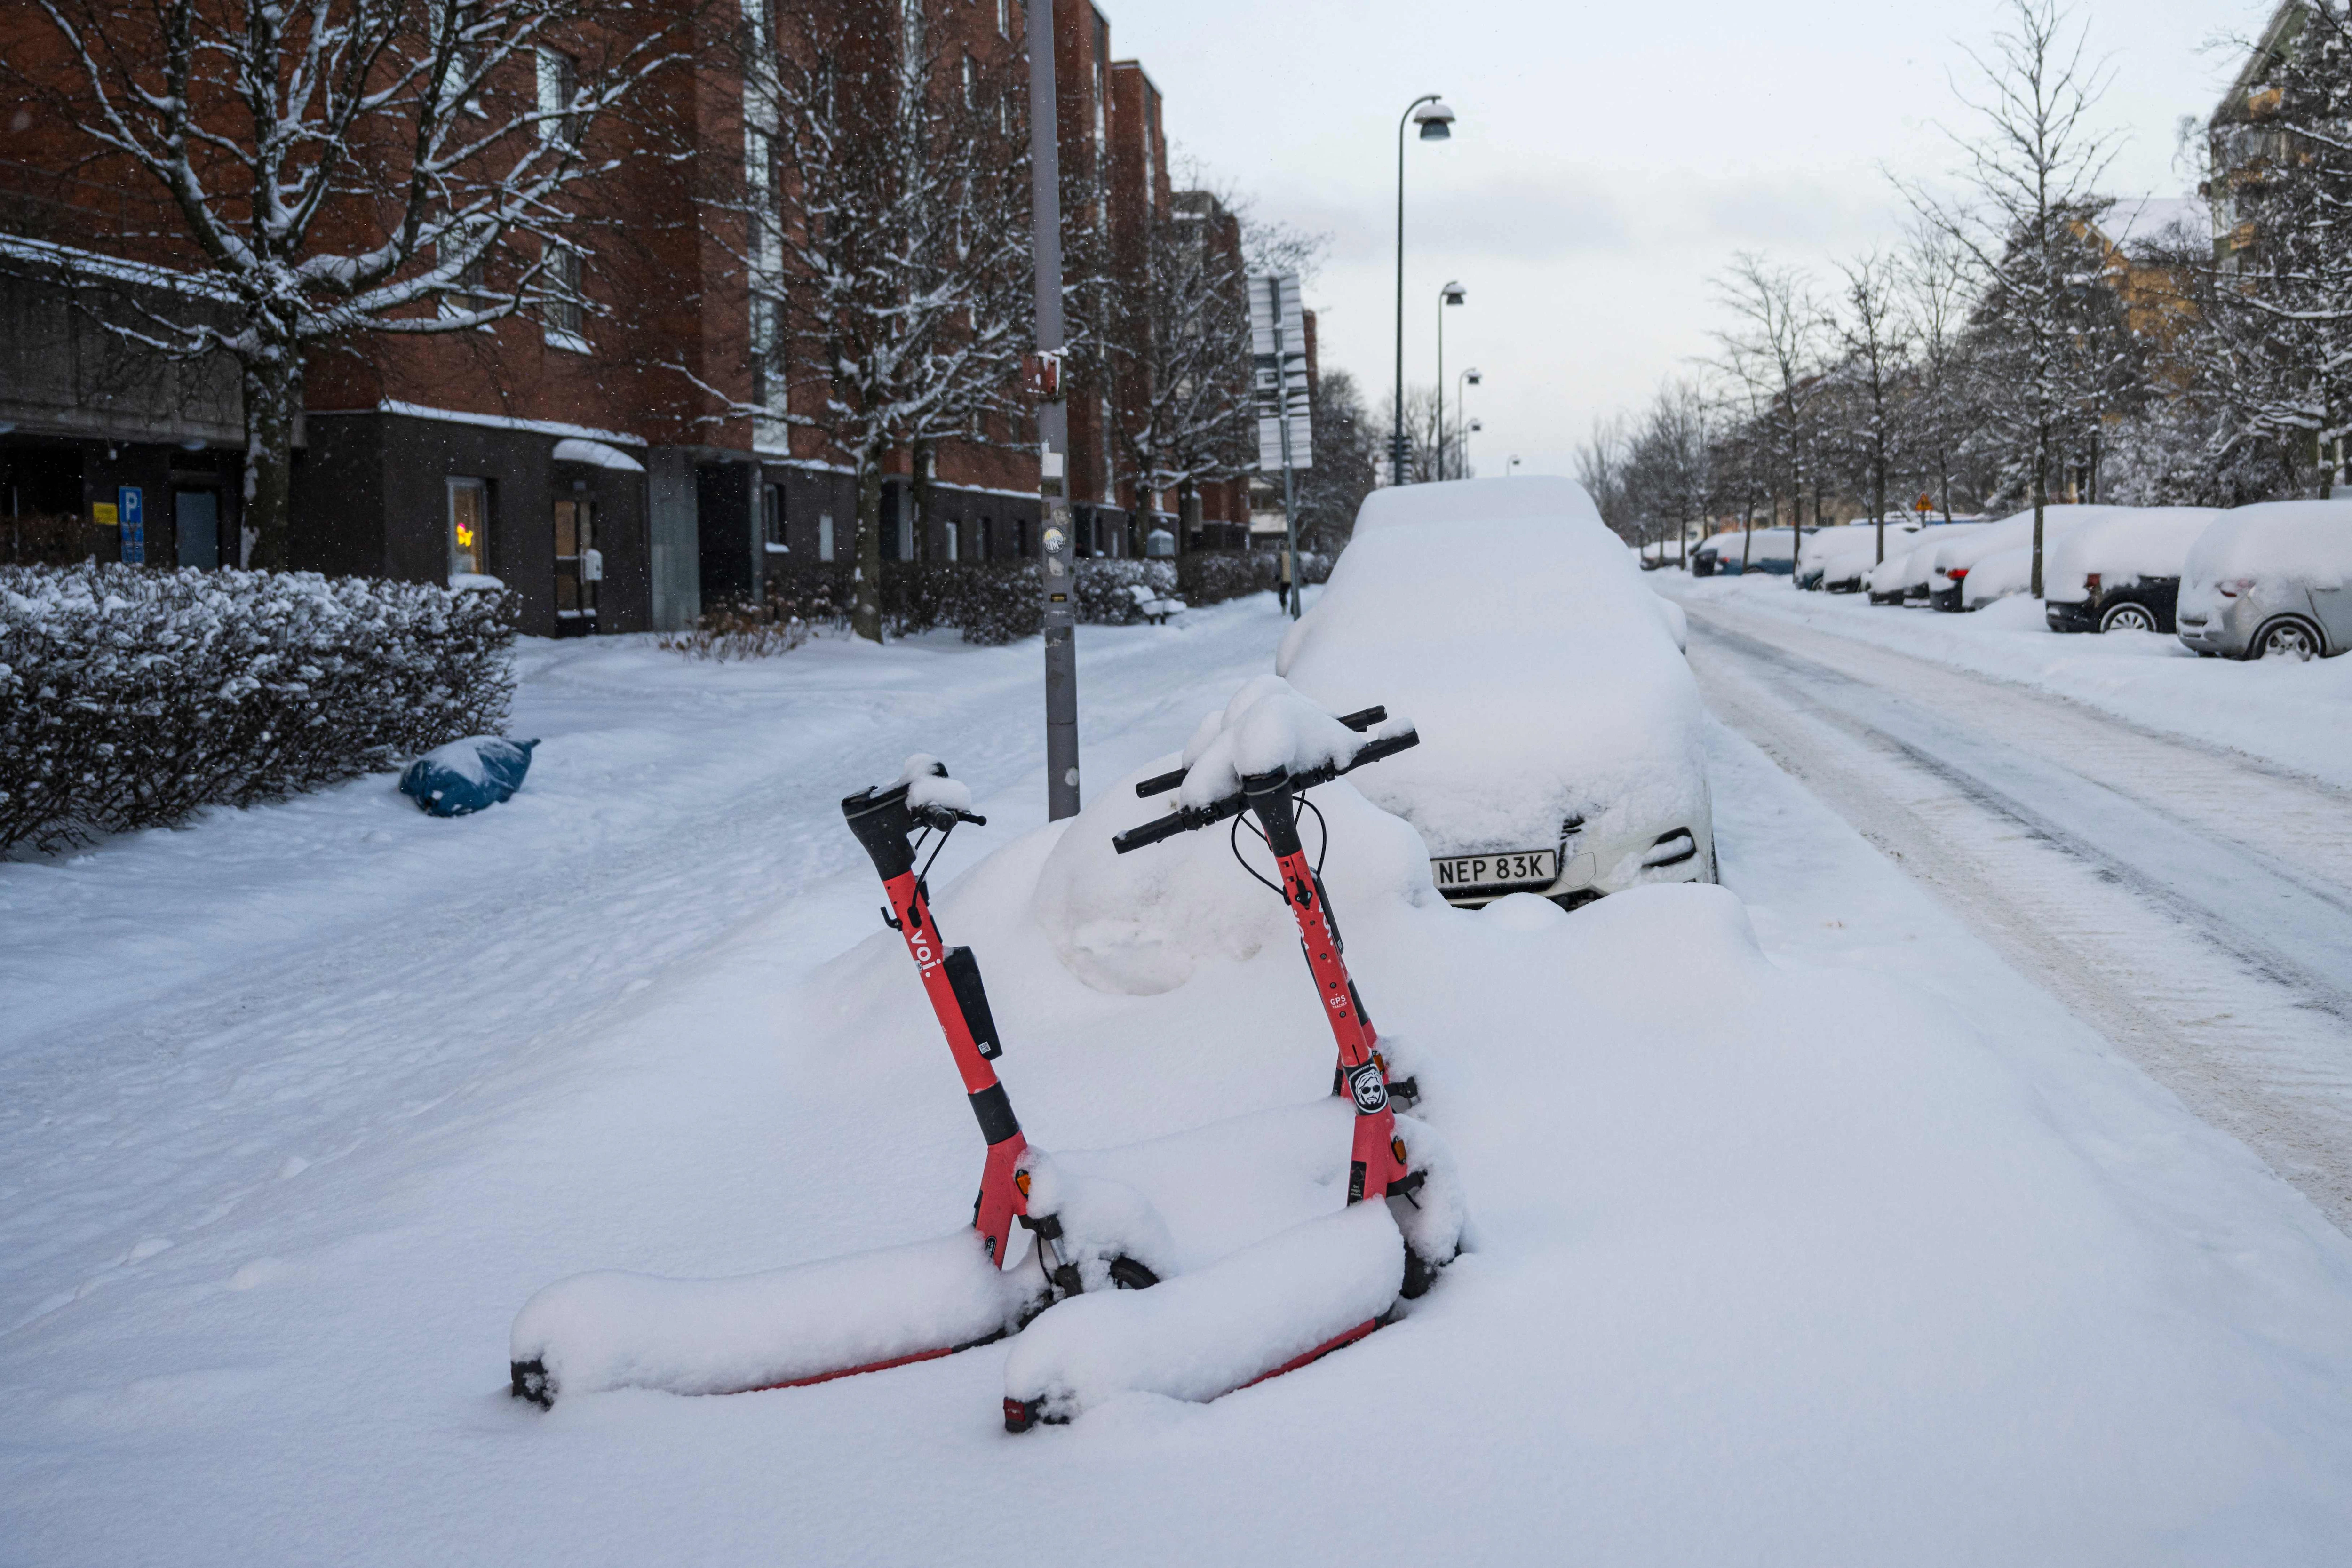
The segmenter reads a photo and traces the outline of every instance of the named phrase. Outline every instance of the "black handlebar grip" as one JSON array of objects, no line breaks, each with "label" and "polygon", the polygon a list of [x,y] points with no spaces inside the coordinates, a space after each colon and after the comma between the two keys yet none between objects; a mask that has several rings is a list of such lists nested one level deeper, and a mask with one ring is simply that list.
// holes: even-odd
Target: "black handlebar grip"
[{"label": "black handlebar grip", "polygon": [[1116,853],[1124,854],[1139,847],[1166,839],[1191,829],[1193,826],[1180,811],[1114,836],[1113,845]]},{"label": "black handlebar grip", "polygon": [[1338,716],[1338,721],[1351,730],[1361,732],[1387,719],[1387,710],[1383,705],[1375,705],[1355,712]]},{"label": "black handlebar grip", "polygon": [[1412,748],[1418,744],[1417,731],[1408,730],[1397,735],[1378,740],[1366,746],[1349,763],[1348,772]]},{"label": "black handlebar grip", "polygon": [[1187,770],[1181,766],[1170,772],[1139,782],[1135,787],[1137,795],[1146,798],[1175,789],[1184,781]]}]

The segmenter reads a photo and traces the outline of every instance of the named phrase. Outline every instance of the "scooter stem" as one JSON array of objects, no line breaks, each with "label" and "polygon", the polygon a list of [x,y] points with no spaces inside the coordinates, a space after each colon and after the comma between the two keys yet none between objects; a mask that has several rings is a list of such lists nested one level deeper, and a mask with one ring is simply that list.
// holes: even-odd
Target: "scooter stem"
[{"label": "scooter stem", "polygon": [[1298,928],[1304,952],[1338,1046],[1341,1073],[1356,1111],[1348,1202],[1385,1196],[1392,1182],[1407,1173],[1396,1136],[1385,1074],[1374,1053],[1376,1037],[1363,1015],[1342,954],[1337,930],[1297,829],[1295,794],[1286,770],[1242,779],[1246,801],[1278,863],[1285,897]]},{"label": "scooter stem", "polygon": [[1011,1228],[1028,1208],[1014,1169],[1028,1147],[1006,1093],[991,1063],[1002,1050],[971,949],[947,947],[936,925],[921,879],[914,869],[911,834],[915,823],[906,802],[907,785],[845,798],[844,813],[882,877],[894,923],[908,946],[961,1076],[988,1149],[973,1220],[991,1258],[1001,1266],[1007,1260]]}]

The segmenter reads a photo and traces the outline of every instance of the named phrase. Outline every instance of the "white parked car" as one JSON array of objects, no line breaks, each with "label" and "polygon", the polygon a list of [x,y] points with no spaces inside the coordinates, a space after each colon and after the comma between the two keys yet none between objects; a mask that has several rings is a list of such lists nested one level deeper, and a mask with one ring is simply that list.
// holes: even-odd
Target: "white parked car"
[{"label": "white parked car", "polygon": [[1909,548],[1900,552],[1890,550],[1885,562],[1877,566],[1864,580],[1871,604],[1900,604],[1912,597],[1925,597],[1937,550],[1973,536],[1990,525],[1982,523],[1953,523],[1928,527],[1914,537]]},{"label": "white parked car", "polygon": [[2266,502],[2223,512],[2200,537],[2184,562],[2178,607],[2178,635],[2184,645],[2203,655],[2301,659],[2338,655],[2352,647],[2352,500]]},{"label": "white parked car", "polygon": [[2153,507],[2127,512],[2075,530],[2045,552],[2043,596],[2046,624],[2056,632],[2174,631],[2176,603],[2187,555],[2199,538],[2221,514],[2218,509],[2196,507]]},{"label": "white parked car", "polygon": [[1284,639],[1276,668],[1304,693],[1338,713],[1381,703],[1417,723],[1422,743],[1353,781],[1374,803],[1411,822],[1427,842],[1436,887],[1454,904],[1477,906],[1508,892],[1535,891],[1568,907],[1642,883],[1714,879],[1715,858],[1698,692],[1677,645],[1678,617],[1653,593],[1580,485],[1562,479],[1517,478],[1395,487],[1372,493],[1320,599]]},{"label": "white parked car", "polygon": [[[1801,551],[1796,584],[1797,587],[1841,594],[1860,591],[1867,575],[1878,565],[1879,525],[1864,521],[1819,530],[1808,535]],[[1908,519],[1886,522],[1883,541],[1889,559],[1909,549],[1910,541],[1921,531],[1920,522]]]},{"label": "white parked car", "polygon": [[[1927,591],[1930,606],[1942,611],[1971,611],[2000,597],[2026,591],[2030,585],[2034,516],[2030,509],[1987,525],[1964,541],[1945,543],[1934,555]],[[2049,551],[2076,529],[2136,512],[2143,509],[2077,504],[2050,504],[2043,509],[2043,542],[2045,567]],[[1989,565],[1980,592],[1970,579],[1981,562]],[[2015,556],[1995,563],[1991,558],[2021,550],[2024,567],[2018,568]]]}]

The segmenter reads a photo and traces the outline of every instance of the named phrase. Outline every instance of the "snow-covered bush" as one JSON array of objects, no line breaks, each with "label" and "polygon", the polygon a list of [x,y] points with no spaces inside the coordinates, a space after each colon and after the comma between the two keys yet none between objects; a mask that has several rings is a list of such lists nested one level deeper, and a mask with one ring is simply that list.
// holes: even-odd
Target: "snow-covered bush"
[{"label": "snow-covered bush", "polygon": [[[900,637],[945,626],[958,629],[968,642],[995,647],[1039,633],[1043,620],[1039,569],[1034,560],[978,563],[885,563],[879,599],[886,637]],[[1175,590],[1179,574],[1168,562],[1096,560],[1079,562],[1072,602],[1077,620],[1089,625],[1124,625],[1140,620],[1140,611],[1129,587],[1141,583],[1162,595]],[[854,567],[847,563],[824,563],[771,572],[766,608],[782,616],[796,616],[812,624],[847,628],[853,605]]]},{"label": "snow-covered bush", "polygon": [[514,636],[509,594],[315,574],[150,570],[123,565],[0,566],[0,851],[23,842],[47,848],[109,832],[168,824],[207,804],[244,805],[395,764],[450,740],[502,729],[515,681],[504,655]]},{"label": "snow-covered bush", "polygon": [[[1276,551],[1254,551],[1244,552],[1196,553],[1180,558],[1176,564],[1181,595],[1191,605],[1204,605],[1260,592],[1275,592],[1279,579],[1279,555]],[[1299,557],[1301,580],[1307,584],[1319,584],[1328,580],[1335,556],[1302,552]]]}]

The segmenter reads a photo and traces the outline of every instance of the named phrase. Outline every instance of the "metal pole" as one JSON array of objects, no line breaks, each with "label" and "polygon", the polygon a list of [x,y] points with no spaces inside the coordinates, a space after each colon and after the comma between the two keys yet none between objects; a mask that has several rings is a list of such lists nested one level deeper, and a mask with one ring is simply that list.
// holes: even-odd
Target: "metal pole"
[{"label": "metal pole", "polygon": [[1303,586],[1303,573],[1299,563],[1296,523],[1295,486],[1288,402],[1289,388],[1285,351],[1280,274],[1268,275],[1276,383],[1276,405],[1284,488],[1286,562],[1289,577],[1287,597],[1290,618],[1298,619],[1300,590]]},{"label": "metal pole", "polygon": [[1445,460],[1444,400],[1443,394],[1443,340],[1444,311],[1446,306],[1444,290],[1441,289],[1438,305],[1436,347],[1436,374],[1435,384],[1438,403],[1436,441],[1437,479],[1442,481],[1446,478]]},{"label": "metal pole", "polygon": [[1074,633],[1074,542],[1068,497],[1066,405],[1058,374],[1058,354],[1064,345],[1055,45],[1052,0],[1027,0],[1025,34],[1029,58],[1030,153],[1033,177],[1033,252],[1036,349],[1055,369],[1053,384],[1035,408],[1041,462],[1040,500],[1048,820],[1076,816],[1081,806]]},{"label": "metal pole", "polygon": [[1407,106],[1399,122],[1398,145],[1394,403],[1391,444],[1391,483],[1403,484],[1404,449],[1402,349],[1404,301],[1403,273],[1405,129],[1413,110],[1424,103],[1435,101],[1439,94],[1423,94]]}]

